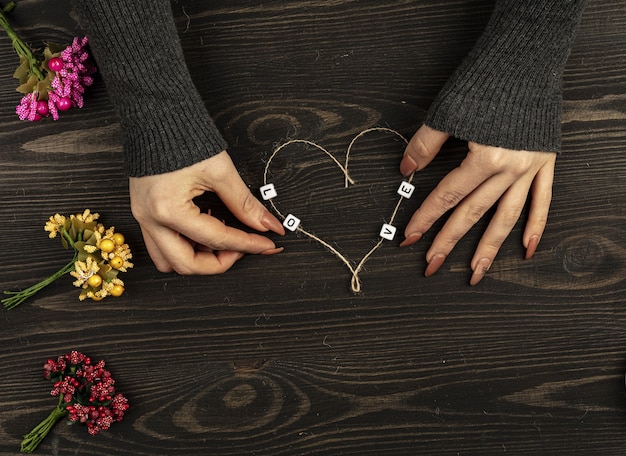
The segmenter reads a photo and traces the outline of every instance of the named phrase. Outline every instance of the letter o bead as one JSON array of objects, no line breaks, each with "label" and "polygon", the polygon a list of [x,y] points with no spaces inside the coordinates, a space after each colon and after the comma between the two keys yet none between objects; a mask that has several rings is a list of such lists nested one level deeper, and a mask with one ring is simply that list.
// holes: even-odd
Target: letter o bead
[{"label": "letter o bead", "polygon": [[283,226],[289,230],[291,231],[295,231],[298,227],[301,221],[301,220],[292,214],[288,214],[283,222]]}]

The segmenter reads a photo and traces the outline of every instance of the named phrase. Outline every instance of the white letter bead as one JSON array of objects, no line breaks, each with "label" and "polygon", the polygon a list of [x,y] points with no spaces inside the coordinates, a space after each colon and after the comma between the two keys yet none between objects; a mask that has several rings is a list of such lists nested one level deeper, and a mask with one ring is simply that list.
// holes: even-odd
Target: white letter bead
[{"label": "white letter bead", "polygon": [[288,214],[283,223],[284,227],[291,231],[295,231],[299,225],[301,221],[300,219],[291,214]]},{"label": "white letter bead", "polygon": [[393,240],[396,232],[396,227],[393,226],[388,224],[383,224],[382,228],[380,232],[380,236],[385,239],[389,240]]},{"label": "white letter bead", "polygon": [[400,185],[397,191],[397,193],[401,196],[406,198],[410,198],[415,190],[415,186],[408,182],[404,181],[400,184]]},{"label": "white letter bead", "polygon": [[269,183],[270,184],[265,185],[260,188],[261,195],[264,201],[265,200],[269,200],[277,196],[277,193],[273,184]]}]

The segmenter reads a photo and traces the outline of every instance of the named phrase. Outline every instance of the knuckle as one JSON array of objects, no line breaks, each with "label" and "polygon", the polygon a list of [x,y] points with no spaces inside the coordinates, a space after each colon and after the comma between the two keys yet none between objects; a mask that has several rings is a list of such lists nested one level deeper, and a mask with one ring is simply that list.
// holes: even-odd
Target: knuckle
[{"label": "knuckle", "polygon": [[137,221],[141,223],[146,220],[146,207],[134,198],[131,193],[130,204],[131,212],[133,216]]},{"label": "knuckle", "polygon": [[210,274],[215,275],[220,275],[225,273],[230,269],[230,265],[221,265],[215,269],[212,270]]},{"label": "knuckle", "polygon": [[452,251],[453,249],[459,242],[462,238],[464,233],[455,231],[446,233],[446,239],[441,240],[440,244],[443,251],[448,252]]},{"label": "knuckle", "polygon": [[143,211],[140,206],[131,202],[131,213],[136,221],[137,220],[141,225],[145,219],[145,217]]},{"label": "knuckle", "polygon": [[232,171],[229,167],[223,166],[216,166],[211,168],[211,179],[215,182],[228,182],[232,177]]},{"label": "knuckle", "polygon": [[180,275],[192,275],[196,272],[191,268],[183,264],[177,264],[172,267],[173,271]]},{"label": "knuckle", "polygon": [[173,269],[176,274],[183,276],[187,275],[191,275],[191,273],[188,268],[182,267],[176,267]]},{"label": "knuckle", "polygon": [[485,240],[483,248],[490,252],[498,252],[499,250],[502,246],[506,238],[502,238],[498,237],[499,238],[493,238]]},{"label": "knuckle", "polygon": [[437,196],[438,202],[440,207],[444,208],[446,210],[450,209],[458,204],[462,200],[464,196],[462,193],[455,191],[446,191]]},{"label": "knuckle", "polygon": [[[172,218],[172,206],[165,201],[160,199],[156,199],[152,204],[150,210],[150,214],[151,218],[158,222],[162,224],[166,222]],[[143,214],[140,216],[145,217],[145,215]],[[142,221],[138,219],[140,222]]]},{"label": "knuckle", "polygon": [[513,227],[518,221],[521,214],[521,209],[516,208],[512,208],[503,211],[502,216],[502,222],[505,226],[509,227]]},{"label": "knuckle", "polygon": [[175,270],[168,264],[163,264],[155,263],[155,266],[158,271],[162,273],[169,273]]},{"label": "knuckle", "polygon": [[242,195],[241,200],[241,207],[244,213],[252,213],[258,206],[258,201],[249,190]]},{"label": "knuckle", "polygon": [[446,230],[438,233],[429,250],[426,254],[427,258],[436,253],[442,253],[447,256],[455,247],[463,237],[463,233],[455,231]]},{"label": "knuckle", "polygon": [[511,153],[499,148],[495,148],[493,152],[487,156],[487,165],[494,169],[499,170],[504,169],[510,166],[512,162],[511,157]]},{"label": "knuckle", "polygon": [[489,208],[483,206],[477,205],[469,207],[465,215],[465,219],[473,225],[479,222]]},{"label": "knuckle", "polygon": [[524,151],[515,151],[497,147],[475,146],[471,148],[469,153],[481,168],[491,173],[504,172],[511,174],[513,176],[518,177],[525,174],[530,170],[537,168],[538,162],[543,162],[543,157],[539,157],[540,153]]},{"label": "knuckle", "polygon": [[409,147],[408,147],[410,155],[414,158],[421,159],[429,159],[431,155],[431,152],[421,138],[415,136],[409,143]]}]

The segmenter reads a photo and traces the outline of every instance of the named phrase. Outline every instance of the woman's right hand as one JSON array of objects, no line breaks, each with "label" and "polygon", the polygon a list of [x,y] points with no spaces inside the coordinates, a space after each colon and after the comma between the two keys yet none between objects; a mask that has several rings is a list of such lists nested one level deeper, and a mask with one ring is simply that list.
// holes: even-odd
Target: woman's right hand
[{"label": "woman's right hand", "polygon": [[132,213],[140,225],[148,252],[158,270],[164,272],[174,271],[180,274],[218,274],[226,271],[245,254],[273,254],[282,251],[267,237],[230,227],[208,213],[202,213],[193,199],[207,191],[214,192],[237,218],[251,228],[263,232],[272,231],[283,236],[285,232],[283,226],[252,194],[241,178],[227,152],[224,151],[212,157],[188,167],[167,173],[142,177],[130,177],[129,185]]}]

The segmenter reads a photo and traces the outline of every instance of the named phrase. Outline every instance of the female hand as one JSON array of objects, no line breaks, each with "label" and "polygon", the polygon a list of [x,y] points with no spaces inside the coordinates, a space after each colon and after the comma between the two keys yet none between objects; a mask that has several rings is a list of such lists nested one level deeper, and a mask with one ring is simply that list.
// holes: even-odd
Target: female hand
[{"label": "female hand", "polygon": [[269,230],[284,236],[284,227],[251,193],[239,175],[227,152],[224,151],[212,157],[188,167],[173,172],[130,179],[129,184],[132,212],[140,225],[148,252],[158,270],[164,272],[175,271],[180,274],[213,274],[225,272],[246,253],[269,254],[281,252],[271,240],[261,235],[248,233],[225,225],[222,221],[200,211],[192,199],[208,191],[215,192],[233,214],[241,221],[253,229],[265,232]]},{"label": "female hand", "polygon": [[[475,285],[482,279],[493,262],[498,251],[518,220],[530,192],[530,210],[523,237],[527,259],[533,256],[546,225],[551,198],[556,154],[551,152],[517,151],[468,142],[469,152],[460,165],[445,176],[413,215],[405,230],[405,239],[400,246],[407,246],[417,242],[433,223],[449,210],[454,210],[436,237],[426,255],[427,267],[425,273],[427,277],[436,272],[457,243],[480,218],[497,202],[497,209],[478,245],[471,261],[472,276],[469,284]],[[450,135],[423,125],[410,140],[400,167],[402,174],[407,175],[425,168],[438,153]]]}]

